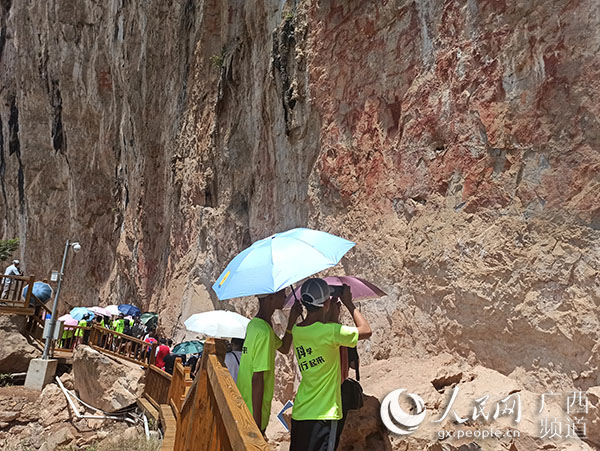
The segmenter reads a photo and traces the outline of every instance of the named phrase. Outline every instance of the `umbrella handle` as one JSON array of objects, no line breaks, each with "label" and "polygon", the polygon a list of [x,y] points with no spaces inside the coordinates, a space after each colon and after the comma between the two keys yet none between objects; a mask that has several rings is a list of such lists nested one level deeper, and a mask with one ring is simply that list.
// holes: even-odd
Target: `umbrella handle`
[{"label": "umbrella handle", "polygon": [[[290,285],[295,301],[296,302],[300,303],[300,302],[297,297],[295,291],[293,284]],[[300,314],[302,319],[304,322],[305,318],[303,313],[303,309]]]}]

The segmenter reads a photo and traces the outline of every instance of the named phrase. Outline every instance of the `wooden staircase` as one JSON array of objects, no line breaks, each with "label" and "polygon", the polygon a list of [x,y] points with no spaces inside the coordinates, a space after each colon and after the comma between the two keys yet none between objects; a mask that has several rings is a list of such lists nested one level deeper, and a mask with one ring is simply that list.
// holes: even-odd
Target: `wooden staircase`
[{"label": "wooden staircase", "polygon": [[216,450],[230,450],[235,451],[258,450],[265,451],[269,448],[240,394],[224,363],[226,348],[223,340],[207,338],[196,376],[193,382],[189,376],[189,370],[185,369],[178,359],[172,376],[163,372],[152,365],[148,366],[145,392],[139,404],[150,404],[155,415],[159,417],[164,433],[164,438],[161,451]]}]

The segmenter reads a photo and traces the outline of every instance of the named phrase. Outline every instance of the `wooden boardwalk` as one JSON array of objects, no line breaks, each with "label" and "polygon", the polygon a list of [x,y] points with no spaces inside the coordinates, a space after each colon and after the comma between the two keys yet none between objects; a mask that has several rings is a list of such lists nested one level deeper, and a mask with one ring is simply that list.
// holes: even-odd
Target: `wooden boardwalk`
[{"label": "wooden boardwalk", "polygon": [[[172,376],[154,365],[157,346],[94,324],[86,327],[64,326],[62,337],[53,344],[53,355],[65,359],[71,358],[73,349],[81,342],[104,354],[126,360],[146,367],[146,378],[144,394],[138,401],[138,405],[155,419],[160,421],[164,434],[161,451],[224,450],[240,451],[255,450],[268,450],[267,445],[253,419],[224,363],[225,344],[222,340],[210,339],[206,341],[195,379],[191,380],[189,368],[184,367],[178,358]],[[42,335],[46,317],[51,311],[28,290],[26,298],[22,299],[22,290],[26,285],[33,286],[34,276],[4,276],[4,281],[8,280],[6,294],[0,301],[0,314],[12,314],[28,316],[26,331],[32,339],[43,345]]]},{"label": "wooden boardwalk", "polygon": [[34,305],[29,301],[33,302],[31,298],[32,294],[28,288],[25,300],[22,296],[23,288],[28,285],[32,287],[35,280],[35,276],[15,276],[3,275],[0,287],[0,292],[2,295],[0,301],[0,314],[22,315],[29,316],[33,315],[36,310]]},{"label": "wooden boardwalk", "polygon": [[190,378],[188,369],[184,368],[180,361],[176,362],[173,376],[165,377],[156,377],[156,367],[150,365],[147,370],[147,379],[143,402],[152,406],[158,414],[164,433],[161,451],[222,450],[242,451],[251,450],[267,450],[268,447],[253,419],[224,363],[225,345],[222,340],[208,339],[204,346],[203,354],[194,382]]}]

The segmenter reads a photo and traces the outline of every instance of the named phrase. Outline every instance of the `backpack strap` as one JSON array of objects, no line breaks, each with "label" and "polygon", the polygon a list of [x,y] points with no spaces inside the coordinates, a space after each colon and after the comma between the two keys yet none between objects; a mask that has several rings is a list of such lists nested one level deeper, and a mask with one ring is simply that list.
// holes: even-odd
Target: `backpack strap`
[{"label": "backpack strap", "polygon": [[356,380],[360,382],[359,361],[359,356],[356,347],[352,348],[348,348],[348,361],[349,363],[353,361],[356,363],[355,368]]}]

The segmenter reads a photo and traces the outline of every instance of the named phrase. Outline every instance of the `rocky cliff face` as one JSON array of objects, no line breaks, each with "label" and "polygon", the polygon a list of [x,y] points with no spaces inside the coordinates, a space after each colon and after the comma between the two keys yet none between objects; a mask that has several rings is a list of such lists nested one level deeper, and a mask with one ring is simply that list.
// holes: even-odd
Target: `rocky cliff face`
[{"label": "rocky cliff face", "polygon": [[[600,286],[600,133],[598,104],[600,5],[592,0],[541,2],[467,1],[342,1],[262,2],[77,0],[1,2],[0,41],[2,96],[0,182],[2,189],[2,234],[23,239],[22,254],[28,272],[41,274],[58,265],[65,238],[81,239],[84,251],[70,260],[64,298],[70,304],[127,301],[160,311],[164,330],[181,335],[182,320],[192,313],[220,305],[209,287],[231,257],[255,240],[296,225],[331,231],[359,243],[338,270],[365,277],[384,288],[390,296],[362,305],[376,332],[363,351],[365,362],[399,356],[427,356],[447,350],[467,362],[492,368],[522,383],[528,390],[587,388],[599,384]],[[226,304],[248,309],[244,302]]]}]

